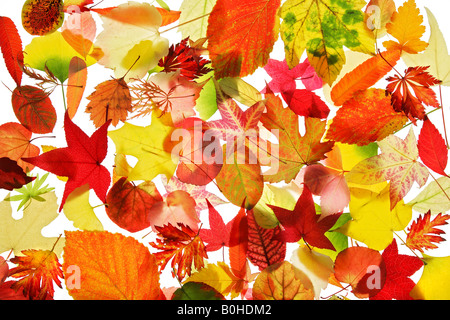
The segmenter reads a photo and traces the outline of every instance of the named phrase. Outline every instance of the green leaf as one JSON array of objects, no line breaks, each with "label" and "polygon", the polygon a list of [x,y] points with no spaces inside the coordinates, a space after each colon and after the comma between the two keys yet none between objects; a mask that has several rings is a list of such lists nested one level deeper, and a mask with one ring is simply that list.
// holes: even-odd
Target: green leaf
[{"label": "green leaf", "polygon": [[172,300],[225,300],[225,297],[217,291],[212,287],[204,283],[192,282],[188,282],[174,292]]},{"label": "green leaf", "polygon": [[375,54],[375,41],[373,33],[369,30],[364,22],[364,14],[361,10],[367,3],[363,0],[287,0],[280,9],[279,14],[283,20],[280,30],[281,36],[285,46],[286,59],[290,68],[296,67],[306,48],[308,58],[318,75],[327,83],[331,85],[339,74],[345,62],[344,46],[354,51],[371,54]]},{"label": "green leaf", "polygon": [[28,203],[27,207],[31,202],[32,199],[36,200],[40,202],[44,202],[46,200],[40,196],[47,193],[48,193],[54,190],[54,188],[46,186],[42,187],[43,184],[48,177],[49,173],[44,174],[40,179],[38,173],[34,181],[33,181],[16,190],[16,191],[20,193],[19,195],[15,195],[8,197],[3,200],[8,201],[21,201],[19,205],[18,210],[20,210],[24,205]]}]

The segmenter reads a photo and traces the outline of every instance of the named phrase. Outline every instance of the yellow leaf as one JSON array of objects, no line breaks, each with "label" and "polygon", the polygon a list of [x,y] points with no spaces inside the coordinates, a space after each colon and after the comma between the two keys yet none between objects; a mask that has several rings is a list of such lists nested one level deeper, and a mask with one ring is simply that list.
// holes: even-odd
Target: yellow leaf
[{"label": "yellow leaf", "polygon": [[102,51],[103,55],[98,63],[114,70],[116,78],[120,78],[126,75],[125,80],[127,82],[134,78],[142,78],[148,71],[156,66],[161,58],[167,55],[169,44],[168,40],[160,36],[159,29],[162,23],[162,17],[155,7],[147,3],[141,3],[130,1],[116,7],[108,13],[101,16],[103,24],[103,30],[98,36],[94,46],[98,48]]},{"label": "yellow leaf", "polygon": [[314,291],[315,298],[318,299],[322,290],[326,288],[330,277],[333,273],[333,267],[334,263],[331,258],[323,254],[310,250],[306,245],[302,245],[293,252],[290,260],[292,264],[304,274],[303,282],[306,287],[309,278],[311,285],[310,289]]},{"label": "yellow leaf", "polygon": [[204,283],[209,285],[215,289],[220,293],[225,296],[230,294],[230,298],[233,299],[240,295],[240,290],[236,290],[241,286],[237,285],[245,280],[236,277],[231,271],[231,270],[227,264],[219,261],[217,264],[209,264],[195,273],[190,276],[185,282],[199,282]]},{"label": "yellow leaf", "polygon": [[415,0],[409,0],[402,5],[396,12],[394,12],[391,18],[391,22],[386,25],[388,33],[398,40],[398,42],[391,40],[383,42],[384,47],[388,49],[396,49],[407,52],[407,53],[416,54],[426,49],[429,44],[419,39],[423,36],[426,29],[422,24],[423,22],[423,18],[420,14],[420,10],[416,5]]},{"label": "yellow leaf", "polygon": [[103,226],[102,224],[95,214],[93,207],[89,204],[89,185],[87,184],[83,186],[76,189],[67,197],[65,205],[63,210],[65,215],[69,220],[73,222],[74,227],[84,230],[96,230],[103,231]]},{"label": "yellow leaf", "polygon": [[22,218],[17,220],[12,217],[12,209],[9,201],[0,202],[0,253],[13,249],[15,255],[19,255],[21,251],[30,249],[43,250],[50,250],[56,242],[53,252],[59,256],[61,254],[64,244],[64,237],[57,241],[58,237],[44,237],[40,231],[58,217],[58,209],[57,198],[54,192],[50,192],[40,196],[46,200],[42,202],[33,200],[29,206],[24,210]]},{"label": "yellow leaf", "polygon": [[423,260],[424,262],[424,269],[420,279],[410,293],[410,294],[414,299],[431,300],[450,300],[450,292],[448,289],[450,285],[450,256],[440,257],[433,257],[424,254]]},{"label": "yellow leaf", "polygon": [[348,222],[342,227],[338,229],[338,231],[356,240],[364,243],[370,248],[376,250],[383,250],[393,241],[393,232],[403,230],[409,223],[412,217],[412,208],[400,201],[391,212],[390,208],[389,185],[385,183],[385,188],[380,192],[375,192],[365,189],[351,188],[350,213],[353,219]]},{"label": "yellow leaf", "polygon": [[[70,295],[77,300],[151,300],[158,299],[160,295],[159,274],[156,259],[145,246],[132,237],[127,237],[121,234],[104,231],[66,231],[66,244],[64,248],[64,257],[63,270],[67,287]],[[78,276],[80,277],[78,285],[72,285],[71,279],[76,284],[71,277],[75,276],[73,265],[80,269]]]},{"label": "yellow leaf", "polygon": [[442,81],[441,85],[446,86],[450,86],[450,57],[445,39],[435,17],[429,9],[425,8],[427,12],[428,22],[430,26],[430,32],[429,45],[423,53],[418,54],[414,54],[403,53],[402,58],[409,67],[422,66],[429,66],[427,72],[436,78]]}]

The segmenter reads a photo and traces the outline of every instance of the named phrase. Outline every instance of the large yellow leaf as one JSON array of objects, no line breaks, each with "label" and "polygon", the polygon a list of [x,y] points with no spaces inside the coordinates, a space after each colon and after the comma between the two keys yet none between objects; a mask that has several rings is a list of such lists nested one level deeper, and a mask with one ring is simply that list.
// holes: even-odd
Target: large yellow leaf
[{"label": "large yellow leaf", "polygon": [[436,19],[432,12],[427,8],[425,8],[427,12],[428,22],[430,26],[430,33],[429,44],[425,51],[419,54],[413,54],[403,53],[402,58],[409,67],[422,66],[429,66],[427,72],[436,78],[442,81],[441,85],[446,86],[450,86],[450,57],[445,39]]},{"label": "large yellow leaf", "polygon": [[429,44],[419,39],[423,36],[426,29],[422,24],[423,22],[423,18],[420,14],[420,10],[416,5],[415,0],[409,0],[402,5],[396,12],[394,12],[391,18],[391,22],[386,25],[388,33],[398,40],[398,42],[391,40],[383,42],[383,45],[388,49],[397,49],[403,52],[404,51],[408,53],[415,54],[425,50],[428,45]]},{"label": "large yellow leaf", "polygon": [[46,201],[40,202],[33,199],[28,207],[24,210],[22,218],[17,220],[12,217],[12,209],[9,201],[0,202],[0,253],[7,251],[12,249],[15,255],[19,255],[21,251],[30,249],[43,250],[49,250],[57,243],[53,251],[55,254],[60,255],[64,245],[64,238],[57,240],[57,237],[44,237],[40,231],[58,217],[58,206],[56,196],[54,192],[50,192],[40,196]]},{"label": "large yellow leaf", "polygon": [[172,158],[172,151],[170,138],[173,131],[173,127],[165,125],[155,111],[152,113],[152,120],[151,125],[144,127],[131,124],[127,122],[119,129],[108,133],[108,136],[112,139],[115,144],[117,153],[134,156],[139,160],[131,171],[128,176],[129,180],[143,180],[150,181],[159,174],[165,174],[168,179],[171,178],[178,164],[178,160],[174,162]]},{"label": "large yellow leaf", "polygon": [[103,23],[103,30],[98,36],[94,46],[100,48],[103,55],[98,63],[114,70],[116,78],[125,77],[126,82],[134,78],[142,78],[148,71],[156,66],[161,58],[168,54],[169,43],[167,39],[160,36],[159,29],[162,23],[162,17],[155,7],[147,3],[141,3],[130,1],[116,7],[107,13],[101,16]]},{"label": "large yellow leaf", "polygon": [[121,234],[104,231],[66,231],[66,244],[64,248],[64,257],[63,270],[67,284],[71,277],[76,276],[74,265],[80,269],[78,276],[80,276],[78,286],[71,286],[69,281],[68,290],[70,295],[77,300],[149,300],[158,299],[160,295],[159,274],[156,259],[145,246],[132,237],[127,237]]},{"label": "large yellow leaf", "polygon": [[415,299],[428,300],[450,300],[450,290],[448,290],[450,283],[450,256],[440,257],[433,257],[424,254],[423,258],[424,264],[424,269],[421,278],[409,294]]},{"label": "large yellow leaf", "polygon": [[374,192],[370,190],[355,188],[351,188],[350,212],[352,219],[343,226],[338,231],[358,241],[365,243],[368,247],[378,251],[384,249],[392,242],[394,231],[399,231],[404,229],[409,223],[412,217],[412,208],[400,201],[392,211],[390,210],[389,191],[389,185],[385,184],[387,186],[380,192]]}]

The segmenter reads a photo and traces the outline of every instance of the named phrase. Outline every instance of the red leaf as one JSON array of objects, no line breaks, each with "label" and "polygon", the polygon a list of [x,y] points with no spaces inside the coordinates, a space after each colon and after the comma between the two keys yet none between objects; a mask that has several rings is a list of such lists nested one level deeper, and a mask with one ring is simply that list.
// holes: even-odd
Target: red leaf
[{"label": "red leaf", "polygon": [[268,266],[276,263],[281,262],[285,259],[286,251],[286,242],[275,239],[281,232],[281,228],[278,226],[272,229],[265,229],[258,225],[254,216],[253,210],[249,210],[247,215],[248,227],[248,247],[247,256],[254,265],[258,266],[260,271],[264,270]]},{"label": "red leaf", "polygon": [[5,157],[0,158],[0,188],[12,191],[14,189],[19,188],[26,184],[27,184],[35,179],[35,177],[29,177],[17,163],[17,162]]},{"label": "red leaf", "polygon": [[237,215],[233,218],[231,226],[231,234],[230,238],[229,247],[230,267],[234,275],[242,279],[244,278],[247,273],[247,262],[248,240],[248,224],[246,212],[245,208],[242,206]]},{"label": "red leaf", "polygon": [[323,100],[313,92],[303,89],[296,89],[296,90],[283,93],[282,95],[284,99],[292,111],[298,115],[308,117],[324,119],[327,118],[330,111],[329,108]]},{"label": "red leaf", "polygon": [[106,212],[111,220],[120,227],[130,232],[138,232],[150,226],[149,216],[150,210],[155,203],[163,200],[161,196],[152,182],[145,182],[137,186],[130,182],[127,182],[127,178],[123,177],[115,183],[108,193],[106,199],[107,203]]},{"label": "red leaf", "polygon": [[221,216],[208,200],[206,199],[209,211],[209,221],[210,229],[201,229],[199,234],[203,242],[207,243],[206,247],[206,251],[215,251],[220,249],[225,246],[229,248],[230,240],[231,228],[233,220],[225,224]]},{"label": "red leaf", "polygon": [[446,225],[450,215],[440,213],[431,220],[431,214],[429,210],[424,216],[419,216],[416,221],[413,222],[409,228],[406,243],[407,246],[412,249],[416,249],[423,253],[423,249],[435,249],[438,247],[431,242],[439,243],[446,240],[439,235],[446,233],[442,230],[435,227]]},{"label": "red leaf", "polygon": [[22,48],[22,42],[20,36],[16,27],[14,23],[10,18],[6,17],[0,17],[0,46],[5,63],[8,71],[15,82],[16,82],[17,86],[21,86],[22,74],[22,70],[20,66],[23,64],[23,60],[24,58]]},{"label": "red leaf", "polygon": [[418,257],[405,255],[399,255],[396,240],[394,239],[392,243],[384,250],[382,256],[386,269],[386,277],[384,285],[381,290],[374,296],[370,297],[370,300],[413,300],[409,293],[416,284],[409,277],[411,276],[423,266],[422,260]]},{"label": "red leaf", "polygon": [[40,156],[31,158],[23,158],[21,159],[39,167],[42,169],[60,176],[68,177],[61,203],[59,211],[61,211],[68,195],[77,188],[88,183],[90,188],[94,190],[99,199],[104,202],[106,201],[106,195],[111,181],[111,177],[109,172],[101,163],[107,155],[107,129],[111,121],[111,119],[101,127],[90,137],[85,134],[80,128],[73,123],[66,112],[64,120],[64,125],[68,147],[56,149],[42,154]]},{"label": "red leaf", "polygon": [[293,210],[289,210],[279,207],[268,205],[274,212],[279,221],[284,228],[284,230],[277,238],[286,242],[296,242],[303,238],[305,242],[315,247],[326,249],[335,250],[334,246],[324,234],[327,231],[333,226],[341,214],[334,214],[321,218],[321,215],[317,215],[311,191],[305,185],[302,193],[298,200],[294,209]]},{"label": "red leaf", "polygon": [[418,140],[418,147],[419,155],[425,165],[437,173],[446,176],[445,170],[447,165],[448,159],[448,151],[445,142],[440,133],[428,118],[426,117],[423,124]]},{"label": "red leaf", "polygon": [[[439,104],[436,98],[436,93],[429,87],[440,83],[441,82],[425,71],[430,67],[409,67],[406,71],[404,76],[395,75],[386,79],[389,83],[386,89],[388,92],[392,94],[391,98],[394,110],[398,112],[403,111],[408,118],[415,124],[417,119],[423,120],[425,116],[425,110],[423,104],[421,103],[438,108]],[[410,88],[414,90],[412,92]]]},{"label": "red leaf", "polygon": [[42,134],[52,132],[56,123],[56,111],[47,93],[45,93],[42,89],[31,86],[18,86],[13,92],[12,99],[12,103],[15,114],[21,124],[32,132]]}]

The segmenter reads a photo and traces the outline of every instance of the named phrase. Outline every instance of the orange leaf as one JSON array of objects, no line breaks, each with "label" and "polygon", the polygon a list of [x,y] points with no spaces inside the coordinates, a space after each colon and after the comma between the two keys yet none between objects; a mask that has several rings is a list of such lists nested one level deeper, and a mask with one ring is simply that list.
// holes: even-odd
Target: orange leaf
[{"label": "orange leaf", "polygon": [[408,119],[403,113],[395,111],[391,104],[391,98],[385,94],[385,90],[372,88],[355,93],[353,97],[345,102],[343,106],[338,110],[328,131],[326,137],[327,139],[349,144],[366,145],[372,142],[379,141],[400,129],[405,125]]},{"label": "orange leaf", "polygon": [[69,66],[69,74],[67,92],[67,108],[68,114],[71,119],[75,116],[84,93],[86,85],[87,79],[87,67],[85,62],[80,58],[75,56],[72,59]]},{"label": "orange leaf", "polygon": [[170,24],[176,21],[180,18],[181,12],[182,11],[176,11],[172,10],[168,11],[166,9],[157,7],[156,8],[161,15],[162,17],[162,22],[161,26],[165,26]]},{"label": "orange leaf", "polygon": [[398,40],[398,42],[391,40],[383,42],[383,46],[389,50],[395,50],[404,51],[411,54],[416,54],[426,49],[429,44],[419,39],[423,36],[426,29],[422,24],[423,18],[420,14],[420,10],[416,5],[415,0],[409,0],[403,4],[403,6],[399,7],[397,12],[394,12],[391,18],[391,22],[386,25],[388,33]]},{"label": "orange leaf", "polygon": [[179,282],[186,276],[191,276],[193,265],[197,270],[204,267],[204,258],[207,258],[205,246],[198,233],[196,233],[189,227],[181,223],[178,223],[179,229],[170,223],[161,227],[155,225],[155,227],[159,233],[158,235],[160,238],[149,244],[153,247],[162,250],[155,254],[161,269],[164,269],[168,262],[172,259],[171,267],[175,270],[177,265],[178,267],[176,272]]},{"label": "orange leaf", "polygon": [[21,158],[26,158],[38,156],[40,152],[39,148],[31,143],[30,138],[31,140],[32,133],[22,125],[18,123],[11,122],[0,125],[0,157],[6,157],[18,162],[16,163],[25,170],[25,171],[34,169],[34,165],[22,161]]},{"label": "orange leaf", "polygon": [[23,256],[16,256],[9,261],[18,264],[18,266],[10,270],[9,275],[14,278],[21,278],[10,287],[13,289],[18,290],[23,287],[23,294],[33,300],[44,300],[48,298],[52,298],[54,294],[53,282],[61,288],[62,288],[60,278],[63,278],[63,273],[57,256],[54,252],[46,250],[26,250],[22,251]]},{"label": "orange leaf", "polygon": [[[154,300],[160,297],[159,275],[155,258],[145,246],[132,237],[127,237],[121,234],[104,231],[65,231],[66,238],[63,267],[64,275],[69,294],[76,300]],[[78,283],[73,279],[77,277],[80,277]]]},{"label": "orange leaf", "polygon": [[407,246],[412,249],[416,249],[423,253],[423,249],[434,249],[438,247],[431,242],[439,243],[446,240],[439,235],[445,233],[445,232],[435,227],[442,226],[448,224],[447,221],[450,217],[450,215],[440,213],[431,220],[431,212],[429,211],[424,215],[418,217],[416,221],[414,221],[408,229],[408,233],[406,241]]},{"label": "orange leaf", "polygon": [[358,91],[367,89],[375,84],[392,69],[400,58],[400,53],[396,50],[388,50],[373,57],[368,59],[353,70],[345,75],[332,89],[331,94],[331,98],[336,106],[341,106],[346,101],[350,99]]},{"label": "orange leaf", "polygon": [[276,14],[280,4],[280,0],[257,0],[250,3],[245,1],[235,0],[218,0],[210,14],[207,32],[208,42],[208,48],[217,79],[228,77],[243,77],[253,73],[257,68],[265,65],[269,59],[269,55],[278,36],[278,30],[279,20]]},{"label": "orange leaf", "polygon": [[132,111],[130,90],[123,77],[119,79],[114,79],[105,81],[99,84],[91,95],[86,98],[90,101],[86,108],[86,112],[90,114],[90,119],[93,120],[95,126],[98,128],[112,118],[112,125],[115,126],[121,121],[126,121],[128,113]]},{"label": "orange leaf", "polygon": [[253,288],[252,292],[254,300],[314,300],[314,291],[306,287],[306,281],[299,276],[300,271],[296,271],[294,266],[289,261],[284,261],[279,263],[271,265],[262,271],[256,279]]},{"label": "orange leaf", "polygon": [[248,224],[246,212],[245,208],[242,206],[237,215],[233,220],[231,227],[230,236],[229,257],[230,255],[230,266],[233,274],[240,278],[244,278],[247,271],[246,267],[247,265],[248,237]]},{"label": "orange leaf", "polygon": [[85,12],[81,13],[73,13],[67,17],[67,19],[61,29],[62,35],[67,42],[67,43],[83,57],[86,58],[91,51],[96,34],[97,29],[96,27],[96,23],[90,12]]}]

